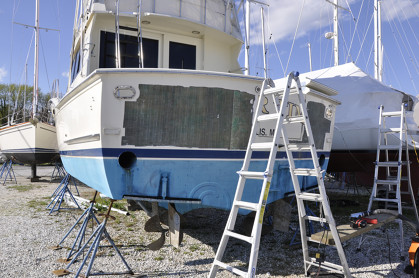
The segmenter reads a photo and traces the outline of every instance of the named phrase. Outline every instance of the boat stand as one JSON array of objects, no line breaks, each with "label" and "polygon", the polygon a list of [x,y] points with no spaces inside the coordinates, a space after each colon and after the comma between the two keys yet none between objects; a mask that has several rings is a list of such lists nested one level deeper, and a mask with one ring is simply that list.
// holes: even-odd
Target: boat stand
[{"label": "boat stand", "polygon": [[4,186],[7,180],[8,182],[8,177],[10,182],[14,180],[16,184],[18,184],[17,183],[13,168],[13,163],[11,159],[9,159],[4,163],[0,169],[0,179],[3,179],[3,184]]},{"label": "boat stand", "polygon": [[[69,188],[69,184],[72,180],[77,192],[77,195],[79,195],[79,190],[78,192],[77,186],[73,178],[68,173],[63,179],[57,188],[51,196],[52,200],[47,206],[46,209],[50,209],[49,215],[50,214],[55,211],[59,211],[61,209],[81,209],[73,194],[70,190]],[[61,205],[65,197],[66,192],[67,193],[68,193],[70,197],[76,205],[78,207],[72,208],[61,208]]]},{"label": "boat stand", "polygon": [[62,163],[60,162],[55,162],[55,166],[53,171],[51,175],[51,179],[50,182],[51,182],[56,179],[60,179],[64,178],[67,174],[67,173]]},{"label": "boat stand", "polygon": [[86,236],[86,230],[89,226],[89,222],[92,222],[91,226],[93,230],[94,224],[99,225],[100,223],[94,213],[94,204],[97,202],[95,201],[97,194],[96,190],[94,197],[90,202],[89,206],[77,220],[76,222],[69,230],[57,245],[52,247],[52,249],[57,250],[65,247],[62,245],[67,238],[77,226],[81,223],[81,225],[73,244],[68,253],[66,258],[59,259],[60,262],[68,263],[73,255],[79,251],[83,243]]},{"label": "boat stand", "polygon": [[[61,276],[70,274],[69,268],[76,262],[77,258],[83,254],[84,258],[75,276],[78,277],[83,270],[84,266],[87,265],[86,273],[81,276],[85,277],[103,275],[117,275],[134,274],[132,270],[127,263],[112,239],[111,238],[106,229],[107,220],[110,216],[111,207],[112,207],[114,200],[111,200],[108,210],[102,223],[98,225],[92,234],[86,242],[78,251],[70,262],[65,269],[53,271],[54,275]],[[128,271],[122,272],[103,272],[91,273],[91,271],[101,240],[105,238],[110,243],[122,261]],[[90,242],[91,244],[88,249],[86,254],[83,253],[88,246]],[[90,260],[88,264],[86,263],[90,255]]]}]

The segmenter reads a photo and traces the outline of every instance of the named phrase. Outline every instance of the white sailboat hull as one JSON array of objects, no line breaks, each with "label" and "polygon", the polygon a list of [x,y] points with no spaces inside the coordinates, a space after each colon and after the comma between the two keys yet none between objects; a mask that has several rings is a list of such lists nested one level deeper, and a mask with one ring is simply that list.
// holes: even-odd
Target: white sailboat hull
[{"label": "white sailboat hull", "polygon": [[0,129],[0,148],[3,153],[8,159],[12,159],[18,162],[26,164],[39,164],[51,162],[58,157],[58,148],[55,127],[45,123],[40,122],[35,125],[29,122],[17,124]]}]

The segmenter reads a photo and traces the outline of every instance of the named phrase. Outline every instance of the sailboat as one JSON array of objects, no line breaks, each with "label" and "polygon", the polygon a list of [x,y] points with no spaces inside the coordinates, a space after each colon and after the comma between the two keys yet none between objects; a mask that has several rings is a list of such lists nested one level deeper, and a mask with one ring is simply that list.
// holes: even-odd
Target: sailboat
[{"label": "sailboat", "polygon": [[[418,97],[388,86],[382,82],[383,68],[382,64],[381,19],[381,1],[374,0],[374,78],[352,63],[339,65],[338,8],[338,1],[336,0],[331,4],[334,4],[334,44],[335,66],[305,74],[308,78],[328,86],[340,92],[336,97],[341,103],[336,112],[334,138],[327,172],[335,173],[340,172],[354,173],[355,180],[342,181],[369,186],[373,184],[377,145],[377,138],[379,122],[379,107],[383,106],[385,111],[400,111],[402,104],[406,108],[406,119],[409,131],[410,149],[413,150],[419,146],[419,114]],[[390,119],[385,122],[389,128],[401,126],[398,119]],[[419,180],[419,175],[418,171],[412,171],[413,184]],[[390,143],[398,144],[399,139],[390,135]],[[418,162],[414,159],[411,167],[419,167]],[[410,156],[415,158],[415,152]]]},{"label": "sailboat", "polygon": [[[230,209],[238,178],[237,172],[241,167],[250,132],[255,95],[259,92],[264,78],[243,73],[237,59],[243,44],[235,1],[211,0],[164,0],[100,1],[82,0],[77,2],[73,39],[71,67],[67,94],[53,108],[61,158],[66,170],[73,176],[108,197],[114,199],[131,199],[164,203],[177,203],[178,212],[184,212],[201,206]],[[326,169],[332,142],[335,110],[338,103],[332,98],[337,92],[325,86],[317,90],[304,87],[313,122],[318,126],[315,137],[322,168]],[[285,192],[293,191],[288,162],[283,149],[278,155],[268,203],[284,197]],[[267,126],[260,129],[258,135],[261,143],[273,134],[273,127]],[[296,140],[304,140],[303,127],[288,132]],[[313,163],[302,154],[296,162],[299,167]],[[318,182],[307,176],[301,184],[308,187]],[[251,198],[258,195],[256,189],[243,193]],[[266,114],[273,110],[273,103],[266,103]],[[256,152],[260,158],[267,157],[268,152]],[[282,85],[284,80],[274,80],[277,87]],[[246,1],[246,12],[249,12],[250,2]]]},{"label": "sailboat", "polygon": [[36,181],[36,165],[51,162],[58,157],[58,150],[55,126],[42,119],[38,119],[38,70],[39,26],[39,0],[36,0],[35,28],[34,81],[34,88],[31,119],[25,123],[25,119],[21,122],[10,121],[7,125],[0,128],[0,148],[2,152],[7,158],[20,163],[31,165],[32,169],[31,179]]}]

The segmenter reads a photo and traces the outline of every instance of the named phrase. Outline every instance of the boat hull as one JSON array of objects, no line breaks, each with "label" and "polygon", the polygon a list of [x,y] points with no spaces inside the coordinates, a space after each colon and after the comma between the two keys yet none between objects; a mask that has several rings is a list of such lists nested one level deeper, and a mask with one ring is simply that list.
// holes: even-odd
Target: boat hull
[{"label": "boat hull", "polygon": [[[83,150],[76,153],[62,152],[61,157],[67,171],[86,184],[112,199],[135,198],[155,200],[163,202],[181,202],[176,208],[182,213],[198,207],[194,204],[206,207],[212,207],[229,210],[234,196],[238,179],[237,171],[242,167],[245,151],[200,151],[164,149],[98,149],[96,150]],[[274,168],[274,175],[271,185],[268,203],[283,198],[286,194],[294,191],[287,158],[285,152],[279,152]],[[261,183],[257,181],[249,181],[242,199],[252,202],[257,202],[260,192]],[[123,152],[132,152],[136,154],[137,158],[134,165],[129,169],[122,168],[118,160]],[[296,160],[296,168],[314,168],[308,152]],[[267,153],[254,154],[261,159],[252,164],[253,170],[258,171],[265,171],[266,165]],[[299,177],[300,185],[304,188],[309,188],[317,183],[316,177]],[[328,153],[319,153],[322,157],[322,169],[326,170],[328,159]]]},{"label": "boat hull", "polygon": [[[250,132],[255,94],[263,79],[240,75],[195,71],[176,70],[122,69],[117,71],[100,70],[88,77],[86,81],[65,96],[55,109],[58,142],[62,161],[67,171],[73,176],[112,199],[135,198],[181,203],[177,208],[181,213],[200,206],[229,209],[236,190],[238,176],[236,172],[241,169]],[[324,118],[325,110],[335,105],[331,100],[307,95],[309,110],[318,121],[312,123],[315,140],[322,168],[326,170],[333,133],[333,118]],[[269,202],[283,198],[286,193],[294,191],[284,150],[280,149],[274,171]],[[257,159],[252,165],[254,170],[265,171],[268,152],[254,152]],[[255,181],[244,193],[244,200],[255,201],[260,192],[260,182]],[[295,155],[297,167],[313,168],[310,152]],[[272,140],[273,127],[267,125],[258,130],[258,140],[262,142]],[[287,131],[293,141],[308,140],[302,128],[298,126],[295,130]],[[318,184],[315,177],[300,179],[300,186],[307,187]],[[128,90],[122,100],[116,92],[122,86],[136,92],[131,94]],[[267,111],[273,111],[273,104],[266,104]]]},{"label": "boat hull", "polygon": [[18,124],[6,127],[0,130],[0,149],[6,157],[20,163],[33,165],[37,164],[49,163],[59,158],[55,127],[45,123],[38,123],[35,125],[29,122],[24,123]]}]

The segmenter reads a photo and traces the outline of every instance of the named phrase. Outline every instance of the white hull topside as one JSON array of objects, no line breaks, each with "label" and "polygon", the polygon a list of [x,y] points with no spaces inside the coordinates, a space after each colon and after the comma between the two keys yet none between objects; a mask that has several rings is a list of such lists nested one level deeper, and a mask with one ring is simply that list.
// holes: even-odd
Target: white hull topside
[{"label": "white hull topside", "polygon": [[[242,92],[251,95],[255,95],[255,90],[261,86],[262,78],[234,74],[167,69],[122,69],[116,70],[102,69],[94,72],[81,84],[65,96],[55,108],[55,114],[57,130],[58,145],[61,152],[102,148],[155,148],[158,144],[140,146],[126,145],[121,144],[125,135],[124,118],[126,103],[133,102],[138,102],[141,97],[140,84],[167,86],[220,88]],[[318,151],[330,152],[333,135],[333,116],[336,108],[337,102],[325,94],[319,93],[313,90],[307,90],[307,101],[320,103],[323,109],[327,108],[331,114],[328,120],[330,130],[322,131],[325,140],[321,140],[322,144],[317,146]],[[125,87],[135,91],[135,95],[131,98],[124,99],[115,97],[115,89],[119,87]],[[268,141],[273,129],[268,126],[259,132],[259,140]],[[289,131],[290,136],[296,140],[302,140],[302,128]],[[270,104],[266,104],[267,110],[274,111]],[[180,148],[175,145],[166,145],[163,147]],[[185,103],[184,109],[194,109]],[[251,116],[252,105],[249,105],[248,112]],[[160,102],[165,103],[166,98],[162,98]],[[208,117],[216,117],[220,115],[208,115]],[[186,111],[177,111],[181,114]],[[249,134],[246,134],[246,143]],[[225,120],[220,118],[219,122]],[[188,146],[194,148],[199,146]],[[138,129],[143,128],[138,125]],[[187,127],[183,127],[187,131]]]},{"label": "white hull topside", "polygon": [[0,148],[4,155],[21,163],[30,164],[39,164],[51,162],[55,158],[58,156],[58,149],[55,126],[40,122],[35,125],[29,122],[26,122],[5,127],[0,130]]}]

